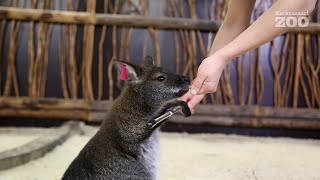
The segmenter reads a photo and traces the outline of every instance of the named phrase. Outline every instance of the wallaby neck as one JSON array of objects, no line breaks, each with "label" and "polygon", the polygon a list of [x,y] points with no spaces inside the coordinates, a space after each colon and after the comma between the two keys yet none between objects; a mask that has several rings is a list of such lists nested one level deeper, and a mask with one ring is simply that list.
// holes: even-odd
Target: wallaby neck
[{"label": "wallaby neck", "polygon": [[110,132],[117,135],[116,139],[120,138],[119,140],[126,143],[131,144],[137,144],[142,143],[152,134],[153,130],[148,128],[147,123],[152,117],[155,107],[150,106],[150,105],[143,96],[135,91],[129,87],[126,87],[123,92],[114,102],[105,122],[101,127],[102,131]]},{"label": "wallaby neck", "polygon": [[144,97],[144,95],[137,92],[132,88],[132,87],[128,86],[123,90],[123,92],[117,99],[114,103],[113,107],[117,109],[116,113],[118,111],[121,109],[126,111],[127,112],[122,115],[131,115],[130,118],[145,118],[149,115],[152,114],[157,105],[154,105],[150,103],[148,99]]}]

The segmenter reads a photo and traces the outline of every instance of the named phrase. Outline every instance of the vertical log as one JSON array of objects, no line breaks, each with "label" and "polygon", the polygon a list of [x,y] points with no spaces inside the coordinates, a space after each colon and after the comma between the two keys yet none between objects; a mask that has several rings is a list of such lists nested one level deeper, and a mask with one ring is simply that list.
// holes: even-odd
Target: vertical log
[{"label": "vertical log", "polygon": [[228,103],[232,105],[236,104],[235,103],[234,100],[234,96],[232,90],[230,76],[231,73],[230,70],[231,65],[229,63],[229,66],[228,64],[223,72],[224,74],[223,73],[225,80],[226,92],[228,100]]},{"label": "vertical log", "polygon": [[[77,29],[77,25],[70,25],[66,26],[68,32],[69,42],[69,51],[68,69],[68,73],[70,88],[70,92],[72,99],[77,99],[78,97],[78,83],[79,79],[78,74],[78,70],[76,60],[76,39]],[[71,11],[77,10],[80,2],[78,1],[75,2],[76,6],[74,6],[74,1],[72,0],[68,0],[67,3],[67,9]]]},{"label": "vertical log", "polygon": [[2,80],[3,64],[3,60],[4,58],[3,51],[5,40],[4,36],[7,22],[5,21],[7,20],[1,20],[0,23],[1,27],[0,28],[0,39],[3,41],[0,41],[0,96],[2,93]]},{"label": "vertical log", "polygon": [[260,62],[260,48],[257,49],[256,60],[256,67],[257,71],[256,82],[257,82],[256,91],[257,100],[256,104],[260,105],[263,97],[264,87],[264,78]]},{"label": "vertical log", "polygon": [[150,34],[151,38],[153,42],[153,45],[155,49],[155,62],[156,66],[161,66],[161,61],[160,46],[158,37],[157,30],[151,27],[149,27],[148,30]]},{"label": "vertical log", "polygon": [[149,33],[145,33],[144,37],[143,48],[142,53],[142,57],[146,57],[147,56],[146,52],[147,54],[147,48],[150,34],[149,36]]},{"label": "vertical log", "polygon": [[[114,61],[110,61],[109,65],[108,66],[108,71],[109,89],[109,100],[112,101],[113,101],[113,91],[114,85],[112,73],[113,64],[112,62]],[[117,26],[113,26],[112,29],[112,45],[113,51],[112,60],[117,59]],[[113,14],[117,14],[119,12],[120,6],[120,2],[119,0],[115,0],[115,4],[113,10]],[[113,6],[108,6],[111,7]]]},{"label": "vertical log", "polygon": [[303,55],[303,34],[299,33],[298,35],[297,46],[297,51],[295,67],[294,81],[293,94],[293,107],[296,108],[298,107],[299,88],[299,86],[300,82],[299,82],[301,70],[301,59]]},{"label": "vertical log", "polygon": [[[105,41],[106,35],[107,26],[105,24],[102,28],[101,39],[100,37],[99,46],[99,54],[98,71],[98,100],[101,100],[103,95],[103,69],[104,71],[103,64],[103,57],[104,51],[103,46]],[[108,13],[108,8],[109,0],[104,0],[104,13]]]},{"label": "vertical log", "polygon": [[[184,69],[181,72],[184,74],[188,73],[187,72],[188,60],[189,52],[188,48],[189,44],[188,42],[189,40],[187,35],[187,31],[183,30],[179,30],[179,32],[181,39],[181,50],[183,55],[182,60],[182,64]],[[172,10],[174,18],[175,17],[184,17],[184,12],[183,8],[184,8],[182,0],[177,0],[179,1],[169,1],[169,4]]]},{"label": "vertical log", "polygon": [[[180,47],[178,35],[178,31],[176,30],[174,30],[173,35],[174,40],[175,54],[175,72],[178,73],[179,73],[180,69]],[[167,16],[171,17],[175,17],[174,16],[173,10],[171,4],[169,0],[166,0],[166,6],[167,12]]]},{"label": "vertical log", "polygon": [[287,35],[285,37],[285,41],[283,46],[282,49],[281,57],[280,62],[280,66],[278,70],[277,69],[279,76],[279,88],[277,89],[278,97],[278,107],[279,107],[283,106],[284,94],[281,93],[283,92],[282,90],[284,87],[283,85],[281,90],[281,84],[280,77],[282,77],[283,71],[284,73],[285,65],[289,63],[285,63],[289,60],[287,60],[287,54],[290,40],[291,36]]},{"label": "vertical log", "polygon": [[[40,21],[38,25],[38,34],[37,49],[35,59],[33,66],[34,66],[33,69],[31,76],[32,79],[31,80],[32,83],[31,88],[31,96],[34,97],[39,97],[40,93],[39,86],[40,86],[41,74],[42,63],[44,55],[44,47],[46,35],[46,23]],[[40,3],[39,1],[39,6],[42,10],[43,9],[45,8],[45,2],[41,1]]]},{"label": "vertical log", "polygon": [[[43,41],[41,45],[41,48],[43,48],[43,54],[41,55],[41,59],[37,62],[39,62],[37,78],[37,97],[42,97],[45,95],[45,91],[47,74],[49,55],[49,51],[50,47],[51,37],[53,29],[53,25],[49,23],[44,23],[43,26],[44,26],[43,31]],[[53,1],[49,0],[51,1],[45,1],[43,5],[43,8],[46,9],[52,9],[53,5]]]},{"label": "vertical log", "polygon": [[[190,65],[190,69],[192,72],[192,74],[196,76],[197,72],[197,65],[196,61],[197,53],[196,34],[196,33],[193,29],[191,32],[190,30],[190,34],[191,40],[190,38],[191,49],[192,53],[190,61],[191,61]],[[189,10],[190,14],[192,19],[197,19],[196,10],[196,5],[195,0],[188,0]]]},{"label": "vertical log", "polygon": [[127,60],[129,63],[130,59],[130,53],[129,48],[130,50],[130,45],[132,33],[132,28],[129,28],[126,40],[125,47],[125,52],[124,52],[126,56],[125,60],[126,58],[126,62]]},{"label": "vertical log", "polygon": [[[35,32],[34,21],[30,21],[29,25],[28,50],[28,94],[29,96],[33,96],[32,90],[33,84],[33,76],[34,70],[35,52]],[[30,7],[32,8],[36,8],[37,2],[37,0],[31,0],[30,3]]]},{"label": "vertical log", "polygon": [[60,75],[61,87],[62,89],[63,97],[67,99],[69,98],[69,95],[67,87],[66,78],[65,68],[66,62],[66,49],[65,41],[63,41],[67,38],[66,35],[65,27],[61,27],[60,31],[59,48],[59,57]]},{"label": "vertical log", "polygon": [[45,95],[45,90],[48,70],[49,52],[51,42],[51,38],[53,30],[53,25],[51,24],[49,25],[48,23],[48,30],[46,36],[46,40],[44,48],[45,48],[44,53],[44,61],[43,65],[41,69],[42,69],[40,85],[40,97],[44,97]]},{"label": "vertical log", "polygon": [[[314,88],[312,86],[312,78],[310,74],[310,67],[307,67],[307,61],[311,54],[307,55],[308,53],[308,52],[304,52],[304,48],[307,51],[308,51],[308,39],[310,39],[310,35],[306,35],[308,34],[304,35],[304,40],[307,40],[307,41],[304,42],[303,53],[303,54],[307,54],[302,56],[301,65],[302,70],[300,79],[301,85],[305,99],[306,103],[309,108],[313,107],[311,101],[309,94],[312,95],[313,93]],[[307,85],[309,85],[310,88],[307,88]]]},{"label": "vertical log", "polygon": [[[16,96],[20,96],[19,89],[19,87],[17,75],[15,63],[11,66],[12,70],[12,78],[14,91]],[[22,30],[20,25],[21,23],[19,22],[16,28],[15,34],[17,34],[16,37],[17,35],[15,42],[16,40],[16,46],[15,48],[17,53],[18,51],[21,39],[21,33],[22,35],[21,30]]]},{"label": "vertical log", "polygon": [[244,54],[245,55],[241,55],[237,61],[237,78],[238,94],[238,98],[240,105],[244,105],[245,103],[245,98],[244,100],[245,92],[244,90],[245,76],[244,70],[245,66],[245,61],[246,55]]},{"label": "vertical log", "polygon": [[[216,10],[215,9],[217,8],[216,3],[216,1],[214,0],[211,3],[211,5],[209,9],[210,14],[209,12],[208,15],[208,19],[212,20],[217,19],[215,15]],[[211,50],[213,42],[213,32],[209,32],[207,42],[207,55],[210,55]],[[210,96],[208,96],[212,103],[214,102],[214,96],[211,92],[211,94],[208,95]],[[228,89],[230,85],[231,84],[228,84]],[[230,76],[226,78],[226,79],[230,78]],[[232,95],[232,91],[231,89],[231,93]],[[228,93],[229,95],[231,94],[229,93]],[[228,66],[229,68],[229,65]]]},{"label": "vertical log", "polygon": [[[128,32],[129,32],[127,27],[123,27],[121,28],[120,43],[119,58],[119,59],[124,61],[125,53],[124,55],[126,42]],[[127,10],[126,6],[125,9],[126,10]]]},{"label": "vertical log", "polygon": [[[279,62],[278,48],[277,48],[275,40],[273,40],[271,45],[272,61],[272,65],[274,80],[274,106],[276,107],[280,107],[281,93],[281,85],[280,78],[283,71],[284,64],[284,60]],[[283,49],[287,49],[286,48],[288,45],[289,40],[290,39],[286,38]],[[279,68],[279,64],[281,64],[280,66]]]},{"label": "vertical log", "polygon": [[[82,73],[82,85],[84,97],[87,100],[91,101],[95,98],[93,97],[92,82],[92,67],[94,39],[94,34],[95,26],[93,25],[85,25],[84,30],[84,44],[83,65],[84,70]],[[86,8],[88,13],[95,14],[96,4],[96,0],[90,0],[92,1],[87,1],[87,6]]]},{"label": "vertical log", "polygon": [[254,53],[255,55],[255,51],[251,51],[250,53],[249,51],[249,64],[250,62],[249,71],[250,71],[249,74],[249,88],[247,104],[250,105],[252,105],[253,101],[254,87],[254,79],[255,71],[254,67],[255,61],[254,57],[255,59]]},{"label": "vertical log", "polygon": [[[17,46],[19,43],[17,42],[19,38],[18,39],[19,36],[20,22],[16,22],[15,20],[12,20],[10,24],[9,43],[9,47],[8,64],[7,73],[4,90],[4,96],[9,96],[11,91],[12,81],[18,81],[16,80],[15,63],[15,59],[17,50]],[[12,5],[12,6],[16,7],[19,5],[18,4],[17,0],[13,0]],[[15,87],[15,93],[18,97],[19,96],[19,92],[16,88],[18,87],[13,86]]]},{"label": "vertical log", "polygon": [[305,60],[302,64],[303,69],[308,83],[308,87],[310,87],[311,99],[310,99],[312,106],[312,107],[316,107],[316,103],[319,104],[320,104],[320,89],[318,92],[317,85],[316,81],[317,82],[319,83],[319,78],[317,70],[316,72],[316,67],[314,63],[312,62],[315,58],[313,57],[312,46],[310,34],[306,34],[305,37],[305,49],[306,51]]},{"label": "vertical log", "polygon": [[285,78],[284,86],[282,94],[284,95],[283,105],[284,107],[288,106],[289,97],[292,88],[294,73],[294,67],[295,63],[294,61],[295,43],[295,39],[296,39],[294,35],[292,34],[290,34],[290,46],[288,54],[288,63]]},{"label": "vertical log", "polygon": [[[160,47],[158,37],[157,31],[156,29],[152,27],[148,27],[148,31],[152,40],[155,51],[155,65],[157,66],[161,66],[161,60]],[[142,2],[143,9],[142,14],[143,16],[147,16],[149,13],[149,1],[140,1],[141,4]]]}]

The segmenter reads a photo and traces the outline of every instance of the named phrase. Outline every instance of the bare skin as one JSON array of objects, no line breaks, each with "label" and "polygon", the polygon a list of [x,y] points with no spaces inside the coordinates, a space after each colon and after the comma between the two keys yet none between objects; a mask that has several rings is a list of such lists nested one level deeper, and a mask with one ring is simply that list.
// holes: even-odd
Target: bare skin
[{"label": "bare skin", "polygon": [[198,73],[191,86],[191,90],[179,99],[188,102],[189,107],[194,114],[194,107],[201,102],[205,94],[215,92],[217,88],[222,71],[229,62],[236,57],[260,46],[270,41],[276,37],[288,31],[291,27],[275,27],[275,23],[276,11],[285,12],[285,11],[292,12],[302,12],[307,11],[311,13],[315,7],[317,0],[294,0],[296,1],[288,0],[278,0],[262,15],[250,26],[250,21],[251,13],[254,6],[255,0],[230,0],[227,13],[224,21],[217,34],[212,46],[210,54],[207,58],[203,60],[198,69]]}]

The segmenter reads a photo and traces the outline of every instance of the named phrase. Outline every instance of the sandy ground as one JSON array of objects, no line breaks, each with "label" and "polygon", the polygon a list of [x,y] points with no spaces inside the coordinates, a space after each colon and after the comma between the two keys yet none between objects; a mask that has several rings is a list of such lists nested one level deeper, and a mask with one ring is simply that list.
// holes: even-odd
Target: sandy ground
[{"label": "sandy ground", "polygon": [[[320,140],[307,140],[284,138],[260,138],[231,135],[213,134],[199,134],[195,135],[172,133],[162,133],[161,142],[161,179],[166,180],[209,180],[213,179],[218,180],[314,180],[320,180]],[[95,132],[98,128],[86,127],[83,135],[75,135],[70,138],[63,144],[42,158],[12,169],[4,171],[0,171],[0,179],[9,180],[53,180],[60,179],[65,170],[77,154]],[[3,142],[11,144],[6,138],[11,138],[11,142],[18,141],[15,145],[20,145],[23,137],[11,137],[2,134],[0,137],[1,147],[5,147]],[[31,137],[24,137],[30,141]]]},{"label": "sandy ground", "polygon": [[45,133],[49,130],[42,128],[28,128],[28,130],[26,130],[22,128],[0,128],[0,152],[14,148],[20,146],[29,142],[33,140],[39,136],[39,134]]}]

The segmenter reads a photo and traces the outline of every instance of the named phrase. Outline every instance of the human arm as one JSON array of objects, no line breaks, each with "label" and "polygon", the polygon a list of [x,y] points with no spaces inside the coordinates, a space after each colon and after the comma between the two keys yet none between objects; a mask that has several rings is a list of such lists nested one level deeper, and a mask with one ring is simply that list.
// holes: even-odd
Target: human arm
[{"label": "human arm", "polygon": [[237,37],[225,46],[216,51],[211,55],[205,59],[204,59],[199,68],[197,76],[192,85],[191,90],[192,94],[202,94],[214,92],[216,90],[222,71],[226,65],[233,59],[238,56],[246,52],[258,47],[267,42],[284,33],[290,29],[290,27],[276,27],[275,24],[276,11],[285,12],[299,12],[305,11],[312,12],[316,3],[316,0],[297,0],[293,1],[291,0],[278,0],[261,16],[250,26],[243,32]]},{"label": "human arm", "polygon": [[[228,9],[225,17],[216,35],[209,54],[209,56],[229,43],[245,30],[250,24],[251,13],[255,4],[255,0],[230,0],[228,5]],[[194,113],[193,107],[197,104],[202,100],[204,96],[203,94],[197,95],[193,95],[189,92],[179,99],[186,101],[191,109],[192,113]],[[241,11],[238,10],[241,9]]]},{"label": "human arm", "polygon": [[[273,4],[269,10],[268,10],[261,16],[256,21],[237,37],[230,42],[224,41],[226,44],[222,43],[218,43],[217,49],[214,42],[212,49],[213,54],[204,60],[199,67],[197,76],[193,83],[192,82],[191,93],[195,96],[191,96],[189,92],[182,99],[188,101],[189,108],[193,110],[194,106],[199,103],[203,99],[203,95],[194,95],[196,94],[203,94],[208,93],[215,92],[223,69],[232,59],[252,49],[256,48],[282,34],[290,29],[289,27],[275,27],[275,23],[276,11],[284,12],[287,11],[307,11],[310,13],[312,12],[316,3],[316,0],[306,0],[308,1],[300,0],[293,1],[287,0],[279,0]],[[223,36],[229,36],[227,33]],[[219,44],[223,46],[219,48]],[[219,32],[223,30],[224,29],[220,29]],[[217,38],[215,41],[219,42]]]}]

